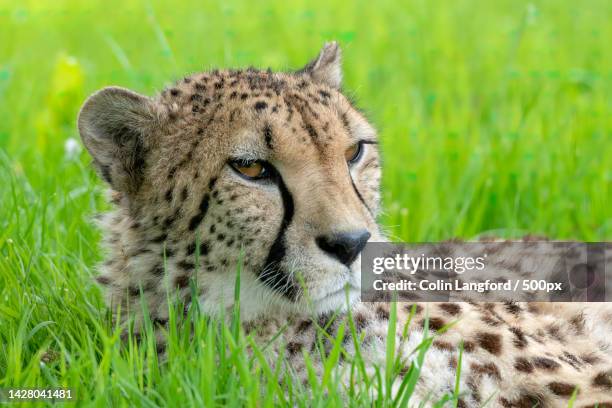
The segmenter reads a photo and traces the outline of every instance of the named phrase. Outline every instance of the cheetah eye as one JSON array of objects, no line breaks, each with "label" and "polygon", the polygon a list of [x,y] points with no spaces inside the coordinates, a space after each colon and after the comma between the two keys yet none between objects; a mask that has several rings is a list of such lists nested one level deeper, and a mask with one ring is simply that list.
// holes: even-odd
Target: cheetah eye
[{"label": "cheetah eye", "polygon": [[230,166],[242,176],[250,180],[256,180],[265,178],[269,176],[269,170],[265,164],[259,161],[251,160],[245,160],[237,159],[229,162]]},{"label": "cheetah eye", "polygon": [[345,151],[345,157],[347,161],[349,164],[353,164],[357,162],[360,158],[362,154],[363,149],[362,148],[362,142],[358,142],[349,148]]}]

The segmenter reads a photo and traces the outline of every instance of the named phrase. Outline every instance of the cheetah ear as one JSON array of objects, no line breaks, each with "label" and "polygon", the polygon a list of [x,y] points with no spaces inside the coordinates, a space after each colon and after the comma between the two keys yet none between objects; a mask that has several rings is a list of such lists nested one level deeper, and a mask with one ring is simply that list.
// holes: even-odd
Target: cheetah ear
[{"label": "cheetah ear", "polygon": [[89,97],[81,108],[78,118],[78,130],[85,146],[93,158],[93,162],[98,171],[114,190],[130,194],[136,193],[142,181],[146,159],[147,137],[151,132],[158,121],[155,106],[151,99],[120,87],[107,87],[95,93]]},{"label": "cheetah ear", "polygon": [[303,68],[299,72],[305,73],[311,76],[313,80],[326,84],[336,89],[340,89],[342,80],[341,59],[341,50],[337,42],[333,41],[325,44],[317,57],[310,62]]}]

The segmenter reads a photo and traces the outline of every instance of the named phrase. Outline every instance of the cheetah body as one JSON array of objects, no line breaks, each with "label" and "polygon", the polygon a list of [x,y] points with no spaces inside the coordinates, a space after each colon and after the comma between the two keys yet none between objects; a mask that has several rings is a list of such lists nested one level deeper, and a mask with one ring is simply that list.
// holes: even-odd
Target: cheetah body
[{"label": "cheetah body", "polygon": [[[288,350],[288,370],[305,379],[303,353],[315,349],[316,330],[337,331],[350,312],[363,341],[361,352],[370,369],[384,362],[389,312],[389,304],[359,303],[360,268],[358,260],[344,263],[317,242],[340,231],[367,230],[371,241],[385,241],[378,224],[380,171],[375,129],[340,91],[340,50],[333,42],[300,71],[287,73],[254,70],[214,71],[188,76],[152,99],[121,88],[107,88],[89,97],[79,116],[79,131],[99,173],[110,186],[115,209],[102,217],[107,255],[98,279],[113,310],[122,309],[121,317],[134,316],[136,332],[142,319],[141,296],[155,322],[164,326],[168,318],[167,293],[172,290],[186,305],[197,301],[205,313],[213,315],[233,306],[236,265],[241,264],[241,317],[247,329],[262,342],[268,342],[279,327],[288,327],[274,344]],[[437,335],[425,360],[412,404],[435,400],[453,391],[460,341],[463,347],[460,405],[479,406],[489,400],[489,406],[564,406],[578,385],[578,406],[612,406],[612,309],[604,306],[491,303],[460,303],[398,305],[398,331],[397,352],[408,366],[425,335]],[[244,168],[260,163],[269,171],[264,179],[248,179],[227,163],[242,163]],[[338,367],[342,371],[356,345],[346,337],[345,347],[349,355]],[[359,159],[347,163],[345,152],[358,145]],[[399,336],[414,310],[407,337]],[[197,299],[193,299],[190,281],[197,282]],[[452,321],[458,322],[443,333],[434,333]],[[427,319],[430,331],[426,332],[422,326]],[[317,366],[317,353],[311,353]]]}]

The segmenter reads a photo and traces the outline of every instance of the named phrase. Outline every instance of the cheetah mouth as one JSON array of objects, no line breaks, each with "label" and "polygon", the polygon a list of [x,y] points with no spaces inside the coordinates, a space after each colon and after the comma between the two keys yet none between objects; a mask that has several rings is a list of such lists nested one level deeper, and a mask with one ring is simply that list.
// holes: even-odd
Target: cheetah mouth
[{"label": "cheetah mouth", "polygon": [[339,297],[345,297],[348,291],[349,298],[351,297],[350,295],[360,292],[360,288],[350,283],[345,283],[342,287],[336,290],[331,291],[321,296],[316,299],[313,299],[313,301],[318,302],[324,301]]}]

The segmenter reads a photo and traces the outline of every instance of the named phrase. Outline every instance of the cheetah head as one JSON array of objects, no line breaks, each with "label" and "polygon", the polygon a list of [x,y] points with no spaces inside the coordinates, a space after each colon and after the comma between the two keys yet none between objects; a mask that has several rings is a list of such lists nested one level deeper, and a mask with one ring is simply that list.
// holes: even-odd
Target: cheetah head
[{"label": "cheetah head", "polygon": [[169,286],[188,296],[190,278],[198,282],[200,302],[210,314],[232,303],[237,264],[241,264],[241,298],[243,312],[251,314],[287,308],[300,311],[310,307],[320,313],[345,306],[347,287],[350,301],[358,299],[360,283],[360,253],[367,241],[382,240],[376,220],[379,209],[379,187],[380,171],[375,129],[341,92],[340,50],[336,43],[326,44],[317,57],[299,71],[285,73],[250,69],[205,72],[187,77],[152,99],[119,87],[104,88],[87,99],[78,117],[78,129],[95,167],[109,185],[118,208],[106,218],[106,239],[110,254],[99,281],[109,286],[110,296],[141,290],[161,298]]}]

